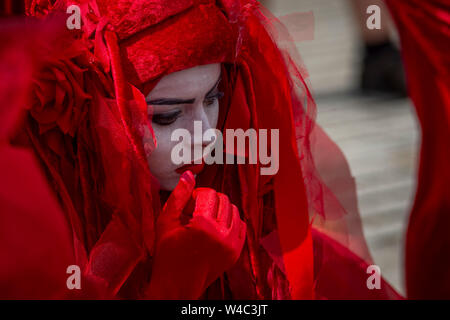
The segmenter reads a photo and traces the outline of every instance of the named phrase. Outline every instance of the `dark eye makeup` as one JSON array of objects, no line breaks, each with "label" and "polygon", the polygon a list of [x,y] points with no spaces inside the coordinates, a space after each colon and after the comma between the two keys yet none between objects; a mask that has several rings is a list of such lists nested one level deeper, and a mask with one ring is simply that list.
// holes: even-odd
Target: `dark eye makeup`
[{"label": "dark eye makeup", "polygon": [[181,110],[173,110],[175,111],[161,113],[157,114],[154,114],[152,118],[152,122],[162,126],[167,125],[169,125],[175,122],[182,112]]},{"label": "dark eye makeup", "polygon": [[[173,110],[173,111],[158,113],[154,114],[151,119],[153,123],[163,126],[167,126],[175,122],[182,113],[182,110]],[[225,93],[218,91],[219,81],[220,83],[221,78],[219,78],[215,85],[206,95],[203,103],[207,107],[213,106],[215,102],[223,97]],[[195,99],[186,99],[188,100],[180,99],[169,99],[166,98],[154,100],[147,102],[151,105],[170,105],[189,104],[193,104],[195,101]]]},{"label": "dark eye makeup", "polygon": [[223,98],[224,94],[223,92],[216,92],[206,97],[204,101],[205,106],[212,106],[216,101],[217,100],[221,100],[219,99]]}]

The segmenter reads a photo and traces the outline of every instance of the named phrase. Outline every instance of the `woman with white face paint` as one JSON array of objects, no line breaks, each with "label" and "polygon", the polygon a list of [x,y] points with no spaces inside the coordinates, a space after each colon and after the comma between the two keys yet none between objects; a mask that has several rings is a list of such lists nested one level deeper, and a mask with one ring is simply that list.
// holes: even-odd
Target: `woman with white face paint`
[{"label": "woman with white face paint", "polygon": [[[70,44],[48,62],[49,66],[35,81],[34,96],[25,132],[40,160],[67,216],[74,248],[74,261],[82,271],[86,287],[98,290],[83,292],[89,297],[147,298],[160,299],[242,299],[389,298],[398,296],[384,281],[381,290],[371,290],[365,287],[368,263],[349,250],[350,244],[363,240],[350,237],[345,220],[346,211],[316,175],[309,137],[314,127],[314,102],[306,84],[305,71],[295,62],[296,52],[280,50],[275,40],[289,39],[274,18],[253,0],[128,0],[122,1],[90,0],[80,2],[84,22],[81,36],[73,33]],[[279,130],[279,149],[265,148],[278,151],[279,170],[271,175],[260,175],[265,163],[231,163],[205,165],[197,157],[188,165],[178,165],[171,160],[171,153],[177,143],[170,138],[176,129],[185,129],[192,137],[191,148],[205,150],[206,145],[194,130],[196,121],[202,124],[202,134],[207,130]],[[232,158],[250,158],[249,149],[243,151],[232,147],[222,151]],[[41,14],[41,7],[30,5],[30,14]],[[329,235],[338,235],[349,242],[333,240]],[[335,153],[331,150],[327,156],[332,160]]]},{"label": "woman with white face paint", "polygon": [[[204,165],[203,159],[196,165],[199,159],[192,159],[192,163],[177,166],[172,159],[172,153],[176,143],[171,137],[175,129],[186,129],[192,140],[187,142],[192,151],[196,148],[200,148],[202,156],[208,156],[204,152],[203,132],[199,133],[194,132],[194,122],[201,122],[203,130],[215,129],[218,123],[219,111],[219,100],[224,94],[218,90],[221,77],[221,65],[217,63],[195,67],[172,73],[162,78],[145,99],[149,105],[149,117],[156,141],[156,148],[147,154],[150,171],[158,181],[162,192],[161,198],[165,205],[156,225],[158,237],[153,268],[153,276],[146,294],[150,298],[156,299],[165,298],[198,298],[207,286],[235,263],[242,249],[245,233],[245,224],[241,221],[237,207],[231,204],[227,196],[210,188],[194,189],[196,175],[202,172]],[[151,142],[143,138],[144,145]],[[167,286],[169,279],[173,286]],[[179,269],[180,264],[184,266],[183,270]],[[190,278],[196,282],[186,281]],[[192,209],[185,210],[190,205]]]},{"label": "woman with white face paint", "polygon": [[[162,78],[148,96],[147,101],[153,109],[151,117],[153,130],[158,144],[155,150],[149,155],[148,160],[151,172],[157,179],[163,190],[173,190],[180,179],[181,173],[189,169],[196,175],[201,172],[203,165],[191,166],[185,166],[175,165],[171,159],[171,154],[177,142],[172,140],[172,135],[175,130],[182,128],[188,130],[192,139],[191,143],[192,149],[197,147],[194,141],[199,141],[202,150],[209,142],[202,139],[204,132],[210,129],[216,129],[219,115],[219,99],[224,95],[219,89],[221,77],[221,64],[211,64],[209,65],[199,66],[173,73]],[[201,121],[203,131],[200,138],[194,136],[194,121]],[[193,163],[199,159],[191,159]]]}]

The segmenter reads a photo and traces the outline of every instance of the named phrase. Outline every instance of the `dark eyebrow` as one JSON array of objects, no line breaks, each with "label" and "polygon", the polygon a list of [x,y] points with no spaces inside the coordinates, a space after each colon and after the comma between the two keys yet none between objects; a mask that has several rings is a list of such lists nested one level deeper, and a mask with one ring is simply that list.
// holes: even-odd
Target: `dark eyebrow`
[{"label": "dark eyebrow", "polygon": [[159,99],[148,101],[147,103],[151,105],[170,105],[189,104],[193,104],[195,101],[195,99],[186,99],[166,98],[161,98],[163,99]]},{"label": "dark eyebrow", "polygon": [[[193,104],[195,101],[195,99],[187,99],[167,98],[160,98],[162,99],[157,99],[149,101],[147,101],[148,104],[153,105],[170,105],[189,104]],[[210,96],[216,88],[221,80],[221,76],[220,75],[218,79],[212,88],[210,89],[206,95],[206,97]]]}]

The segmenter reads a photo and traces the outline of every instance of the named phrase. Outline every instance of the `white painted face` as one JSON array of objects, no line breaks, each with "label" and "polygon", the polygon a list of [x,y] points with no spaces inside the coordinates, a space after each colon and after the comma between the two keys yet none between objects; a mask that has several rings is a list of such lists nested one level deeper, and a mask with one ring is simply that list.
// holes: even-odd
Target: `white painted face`
[{"label": "white painted face", "polygon": [[[175,165],[171,159],[171,152],[177,141],[171,142],[172,132],[177,129],[187,129],[194,138],[194,121],[202,121],[202,133],[209,129],[215,129],[217,125],[219,112],[219,99],[223,95],[218,89],[221,73],[221,65],[217,63],[195,67],[170,74],[163,77],[149,94],[146,99],[149,105],[149,111],[153,108],[152,126],[157,142],[156,149],[147,157],[150,170],[159,183],[162,190],[173,190],[179,181],[180,173],[175,172],[183,165]],[[192,140],[192,148],[196,148]],[[144,137],[144,144],[147,142]]]}]

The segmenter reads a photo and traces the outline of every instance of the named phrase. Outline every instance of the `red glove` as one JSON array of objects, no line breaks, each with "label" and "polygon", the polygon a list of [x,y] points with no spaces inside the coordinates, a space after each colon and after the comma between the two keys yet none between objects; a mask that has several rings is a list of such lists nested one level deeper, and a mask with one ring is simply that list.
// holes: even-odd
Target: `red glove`
[{"label": "red glove", "polygon": [[246,224],[240,219],[239,212],[236,206],[231,204],[227,196],[208,188],[195,189],[195,180],[192,172],[188,171],[181,176],[180,181],[168,199],[157,222],[156,229],[157,238],[151,280],[146,296],[151,299],[198,299],[210,284],[236,263],[244,245],[246,230]]}]

